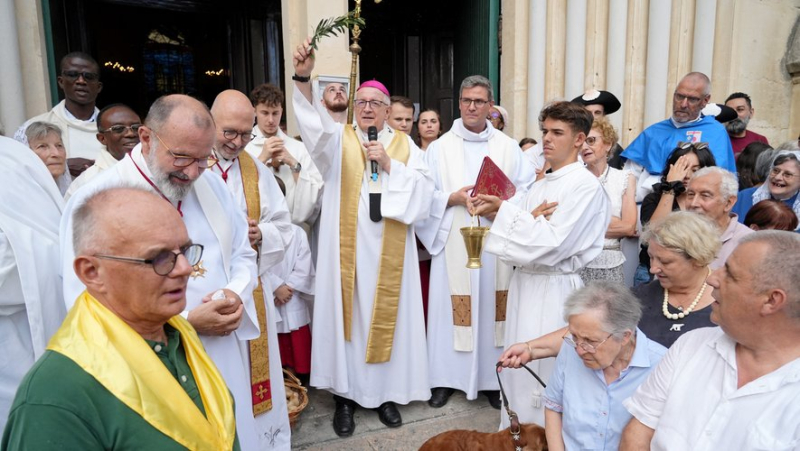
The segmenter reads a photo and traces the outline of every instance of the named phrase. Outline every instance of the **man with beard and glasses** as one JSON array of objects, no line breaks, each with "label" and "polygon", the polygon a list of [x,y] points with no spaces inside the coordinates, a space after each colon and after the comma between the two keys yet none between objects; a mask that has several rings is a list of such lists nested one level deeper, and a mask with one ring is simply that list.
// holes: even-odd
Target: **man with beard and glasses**
[{"label": "man with beard and glasses", "polygon": [[321,101],[323,105],[335,122],[342,124],[347,123],[348,93],[346,87],[344,84],[336,82],[330,82],[324,87]]},{"label": "man with beard and glasses", "polygon": [[71,198],[66,207],[60,229],[64,299],[69,309],[85,287],[71,267],[75,254],[73,239],[73,210],[99,189],[116,186],[140,187],[153,192],[179,212],[192,242],[204,244],[203,258],[192,267],[186,295],[186,307],[182,314],[197,331],[205,349],[219,369],[234,398],[238,436],[243,450],[265,449],[260,444],[253,411],[255,398],[270,390],[268,383],[256,390],[251,387],[248,343],[260,336],[258,318],[252,295],[257,276],[256,253],[250,245],[247,222],[240,208],[219,176],[205,169],[214,164],[215,123],[207,107],[197,100],[185,95],[168,95],[155,100],[143,125],[138,131],[141,142],[121,161],[99,175]]},{"label": "man with beard and glasses", "polygon": [[711,81],[704,73],[692,72],[682,77],[673,94],[672,116],[664,121],[658,122],[648,127],[622,152],[621,156],[627,159],[624,169],[630,171],[637,178],[636,202],[641,203],[645,196],[653,191],[652,186],[660,181],[660,177],[665,170],[664,163],[678,142],[706,142],[718,166],[735,173],[736,169],[731,144],[724,127],[712,116],[705,116],[700,113],[709,102],[711,89]]},{"label": "man with beard and glasses", "polygon": [[63,140],[67,153],[68,163],[72,176],[77,176],[84,170],[89,167],[102,149],[102,145],[96,139],[97,128],[96,121],[99,111],[96,106],[96,98],[102,90],[104,84],[100,81],[99,64],[89,55],[82,52],[73,52],[64,56],[60,62],[60,72],[57,78],[58,85],[64,93],[65,98],[49,111],[28,120],[15,132],[14,139],[27,145],[25,130],[31,123],[39,121],[54,123],[64,132]]},{"label": "man with beard and glasses", "polygon": [[139,143],[138,129],[142,126],[140,116],[126,105],[117,103],[105,107],[98,113],[97,118],[98,132],[95,137],[105,147],[100,152],[93,165],[87,169],[71,183],[65,195],[67,201],[78,189],[86,184],[101,172],[117,163]]},{"label": "man with beard and glasses", "polygon": [[768,145],[768,140],[764,136],[747,129],[749,122],[754,115],[754,109],[749,95],[741,92],[734,92],[725,100],[725,105],[735,110],[739,117],[728,122],[724,125],[727,131],[733,148],[734,156],[737,158],[747,145],[753,142],[761,142]]}]

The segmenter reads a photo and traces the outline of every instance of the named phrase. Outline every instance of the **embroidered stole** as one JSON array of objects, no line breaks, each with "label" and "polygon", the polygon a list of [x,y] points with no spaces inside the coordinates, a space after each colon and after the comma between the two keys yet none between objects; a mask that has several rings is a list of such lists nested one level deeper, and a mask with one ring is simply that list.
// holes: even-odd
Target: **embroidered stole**
[{"label": "embroidered stole", "polygon": [[[472,321],[472,290],[469,270],[465,267],[467,260],[466,248],[459,229],[469,226],[466,220],[469,216],[464,206],[454,206],[453,219],[444,252],[453,313],[454,347],[456,351],[471,352],[474,348]],[[464,183],[465,163],[463,139],[450,131],[441,137],[439,160],[443,192],[454,192],[469,183]],[[495,258],[495,317],[494,346],[503,346],[508,288],[512,271],[509,265]],[[515,159],[498,134],[487,142],[490,158],[508,175],[513,175]]]},{"label": "embroidered stole", "polygon": [[[269,350],[267,328],[267,316],[261,277],[256,277],[257,284],[253,292],[253,297],[257,315],[260,334],[258,338],[249,341],[251,392],[254,415],[259,415],[272,409],[271,389],[269,369]],[[246,152],[241,152],[237,159],[240,166],[244,195],[247,208],[247,218],[260,222],[261,206],[259,188],[259,174],[254,159]],[[257,253],[258,246],[254,246]]]},{"label": "embroidered stole", "polygon": [[[372,317],[365,359],[366,363],[380,363],[390,361],[401,288],[404,262],[407,225],[384,217],[384,222],[381,254],[378,272],[378,280],[374,299]],[[365,155],[362,145],[353,127],[345,126],[342,141],[342,156],[340,215],[339,221],[340,233],[340,258],[342,293],[342,303],[345,340],[350,341],[351,337],[353,302],[356,272],[356,245],[359,204],[365,171],[367,167]],[[386,151],[390,158],[406,164],[410,155],[407,136],[397,131]]]},{"label": "embroidered stole", "polygon": [[138,333],[84,290],[78,298],[61,327],[49,342],[48,349],[61,354],[73,361],[102,385],[114,396],[134,411],[153,427],[187,448],[195,450],[232,450],[236,432],[232,398],[225,382],[211,359],[206,353],[195,331],[182,316],[176,315],[168,321],[180,334],[188,363],[195,378],[206,412],[205,417],[175,378]]}]

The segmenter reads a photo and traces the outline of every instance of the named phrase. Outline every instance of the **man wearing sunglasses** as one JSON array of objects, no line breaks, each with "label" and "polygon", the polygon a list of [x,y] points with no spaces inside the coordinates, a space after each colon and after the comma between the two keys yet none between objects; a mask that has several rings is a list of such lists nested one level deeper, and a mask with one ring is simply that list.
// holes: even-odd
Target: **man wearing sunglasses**
[{"label": "man wearing sunglasses", "polygon": [[658,183],[669,155],[678,142],[707,142],[717,164],[716,165],[736,174],[736,169],[732,146],[725,127],[715,120],[714,116],[705,116],[700,113],[710,100],[711,82],[707,76],[699,72],[691,72],[682,78],[673,94],[672,117],[647,127],[620,155],[628,160],[624,166],[637,178],[636,202],[640,203],[652,190],[652,185]]},{"label": "man wearing sunglasses", "polygon": [[[163,203],[175,209],[182,217],[192,241],[205,245],[203,258],[192,267],[186,294],[187,302],[182,314],[197,331],[206,350],[220,371],[235,399],[237,428],[243,449],[260,449],[253,411],[254,392],[264,394],[270,390],[269,384],[251,390],[248,341],[260,336],[258,319],[252,295],[256,278],[256,253],[250,245],[247,221],[220,177],[206,170],[214,164],[215,124],[207,106],[187,95],[168,95],[157,99],[151,107],[144,124],[138,131],[141,142],[131,153],[74,194],[68,203],[61,225],[62,267],[65,301],[69,307],[84,289],[72,270],[73,234],[81,235],[87,232],[73,227],[72,211],[96,190],[111,186],[136,186],[156,193]],[[122,254],[104,253],[113,256],[127,256]]]},{"label": "man wearing sunglasses", "polygon": [[93,165],[87,169],[71,183],[65,195],[67,201],[77,189],[85,185],[98,174],[112,166],[127,155],[139,142],[138,130],[142,125],[140,117],[129,107],[123,104],[117,103],[102,108],[97,116],[97,125],[98,131],[96,135],[97,140],[104,146],[99,153]]},{"label": "man wearing sunglasses", "polygon": [[31,118],[16,131],[14,139],[28,145],[24,132],[30,123],[38,121],[50,122],[59,126],[64,134],[64,141],[71,173],[76,176],[91,165],[91,161],[97,158],[102,146],[95,137],[98,130],[96,120],[99,111],[96,107],[96,100],[103,87],[100,77],[99,65],[91,56],[82,52],[72,52],[63,57],[59,66],[60,71],[57,79],[59,88],[63,91],[65,98],[48,112]]},{"label": "man wearing sunglasses", "polygon": [[192,326],[180,315],[187,303],[187,285],[193,266],[203,258],[203,246],[192,241],[178,213],[169,205],[147,189],[111,188],[94,193],[75,210],[75,228],[85,231],[75,242],[74,270],[86,288],[34,367],[20,384],[0,449],[47,449],[57,446],[66,449],[108,449],[131,448],[154,449],[238,449],[232,397],[219,370],[210,359]]}]

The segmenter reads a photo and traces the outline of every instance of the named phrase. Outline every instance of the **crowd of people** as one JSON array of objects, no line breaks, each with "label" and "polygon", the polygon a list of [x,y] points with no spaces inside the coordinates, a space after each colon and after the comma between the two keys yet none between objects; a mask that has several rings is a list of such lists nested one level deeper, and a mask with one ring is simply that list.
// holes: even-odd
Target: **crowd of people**
[{"label": "crowd of people", "polygon": [[[569,101],[554,100],[540,111],[541,140],[507,135],[511,120],[486,76],[472,75],[461,81],[457,103],[460,117],[445,131],[439,113],[394,94],[376,79],[362,82],[349,106],[345,86],[332,82],[313,90],[315,54],[308,39],[294,49],[291,94],[265,83],[246,94],[233,89],[220,92],[211,106],[179,93],[156,99],[143,119],[126,104],[95,105],[102,85],[98,63],[89,55],[75,51],[60,60],[58,84],[66,98],[50,111],[26,121],[12,139],[0,137],[4,203],[0,211],[0,329],[5,351],[0,359],[0,449],[104,448],[289,450],[292,437],[283,371],[334,395],[333,431],[342,438],[354,434],[356,409],[373,409],[388,428],[404,424],[398,405],[421,400],[441,409],[456,390],[501,409],[496,362],[509,402],[521,422],[544,424],[550,449],[792,449],[800,444],[800,279],[800,198],[800,138],[771,149],[765,137],[747,129],[754,110],[749,95],[735,92],[725,100],[731,119],[710,108],[711,81],[701,72],[688,73],[673,91],[672,116],[647,128],[625,148],[608,118],[622,106],[612,92],[591,90]],[[512,181],[516,192],[508,197],[475,190],[476,180],[487,157]],[[477,223],[488,228],[479,269],[469,269],[461,230]],[[291,100],[300,135],[293,139],[282,129],[284,108]],[[546,389],[517,367],[525,363],[543,379]],[[639,255],[624,252],[622,240],[638,242]],[[639,260],[636,273],[625,276],[625,259]],[[510,426],[508,416],[498,414],[500,429]]]}]

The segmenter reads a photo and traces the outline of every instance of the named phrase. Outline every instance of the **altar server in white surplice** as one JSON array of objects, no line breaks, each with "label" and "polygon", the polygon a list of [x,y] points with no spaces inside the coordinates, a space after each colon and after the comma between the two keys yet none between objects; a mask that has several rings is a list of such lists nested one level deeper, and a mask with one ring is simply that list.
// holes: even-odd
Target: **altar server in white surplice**
[{"label": "altar server in white surplice", "polygon": [[[293,103],[303,140],[322,175],[325,185],[322,203],[312,339],[311,385],[330,390],[337,396],[334,430],[340,435],[352,435],[355,403],[368,408],[377,408],[381,421],[391,428],[403,423],[395,404],[430,398],[423,314],[417,252],[413,224],[428,217],[433,185],[421,152],[408,135],[393,130],[385,124],[389,101],[388,90],[376,80],[363,83],[355,95],[355,114],[357,125],[336,124],[312,95],[309,78],[314,66],[314,56],[307,39],[294,53],[295,85]],[[369,127],[376,127],[377,139],[368,139]],[[373,160],[378,164],[375,178],[371,177]]]},{"label": "altar server in white surplice", "polygon": [[[197,331],[206,350],[220,371],[234,397],[237,433],[243,451],[264,449],[258,437],[254,415],[255,390],[251,385],[249,361],[242,344],[259,337],[259,323],[252,295],[257,276],[256,255],[249,242],[247,221],[219,176],[205,170],[213,161],[212,147],[215,143],[215,126],[207,107],[193,98],[183,95],[169,95],[157,99],[151,107],[143,127],[139,128],[141,143],[125,158],[100,174],[71,198],[66,207],[60,229],[62,270],[65,300],[69,308],[84,288],[72,269],[74,259],[72,213],[92,193],[101,188],[116,186],[136,186],[151,190],[175,207],[182,216],[192,242],[204,245],[203,258],[190,275],[186,296],[187,306],[183,314]],[[140,261],[119,261],[119,264],[147,264]],[[116,256],[118,257],[147,258],[153,256]],[[282,384],[282,380],[272,382],[271,386]],[[260,384],[268,388],[270,384],[266,381]]]},{"label": "altar server in white surplice", "polygon": [[[578,272],[601,252],[606,229],[610,220],[610,202],[598,179],[578,161],[578,154],[591,128],[593,117],[582,106],[568,102],[556,102],[545,107],[540,114],[544,155],[552,170],[536,183],[519,205],[502,201],[495,196],[479,195],[474,207],[477,214],[491,217],[496,214],[483,251],[491,253],[516,266],[509,286],[505,336],[505,346],[535,338],[565,326],[562,314],[564,301],[572,291],[583,286]],[[544,424],[542,401],[544,390],[525,370],[504,370],[501,375],[506,393],[510,396],[510,407],[519,414],[520,422]],[[555,363],[554,358],[531,362],[528,366],[547,382]],[[502,416],[501,428],[509,427],[508,416]]]},{"label": "altar server in white surplice", "polygon": [[268,168],[244,151],[246,144],[252,139],[251,126],[255,117],[255,111],[246,95],[236,90],[225,90],[217,96],[211,108],[216,128],[215,156],[218,160],[209,171],[218,174],[230,191],[239,209],[247,218],[249,226],[249,242],[258,254],[258,282],[252,293],[262,335],[257,339],[243,345],[242,353],[249,359],[251,384],[257,384],[265,378],[272,383],[264,384],[270,392],[263,393],[263,400],[256,392],[260,389],[254,385],[253,390],[262,402],[254,406],[257,433],[259,438],[259,450],[289,449],[291,445],[290,430],[277,333],[277,323],[280,318],[275,308],[272,295],[274,288],[271,284],[268,270],[283,260],[286,247],[293,237],[292,225],[286,203],[274,176]]},{"label": "altar server in white surplice", "polygon": [[[417,235],[432,255],[428,308],[428,357],[432,395],[429,405],[442,408],[455,388],[464,391],[469,399],[475,399],[479,391],[484,391],[493,407],[500,408],[499,388],[494,366],[503,349],[503,333],[508,285],[512,269],[508,264],[498,263],[494,255],[483,253],[481,270],[466,269],[467,253],[460,229],[470,225],[471,221],[465,202],[476,180],[484,158],[488,156],[511,180],[523,196],[535,178],[534,167],[521,151],[516,141],[494,128],[486,118],[493,104],[493,91],[490,81],[483,76],[475,75],[466,78],[461,84],[459,106],[462,118],[455,120],[450,131],[431,144],[425,153],[436,187],[431,205],[431,216],[417,227]],[[492,225],[486,219],[481,225]]]},{"label": "altar server in white surplice", "polygon": [[0,350],[0,431],[4,428],[14,396],[23,377],[42,354],[50,338],[60,326],[66,314],[62,298],[59,276],[58,229],[63,207],[63,199],[50,173],[37,155],[25,146],[11,139],[0,136],[0,196],[3,200],[0,204]]},{"label": "altar server in white surplice", "polygon": [[285,200],[290,213],[292,222],[308,231],[319,215],[319,201],[323,184],[322,177],[313,162],[303,143],[288,136],[281,130],[280,125],[283,113],[284,93],[277,87],[270,84],[264,84],[255,88],[250,95],[250,100],[256,110],[256,124],[252,129],[255,136],[247,145],[245,149],[254,158],[258,159],[268,167],[272,173],[283,181],[286,191]]}]

